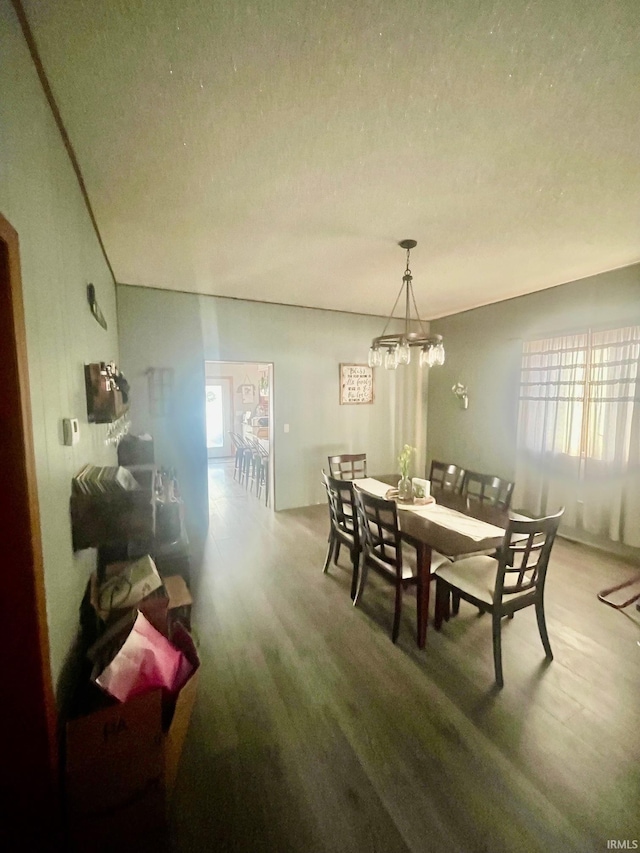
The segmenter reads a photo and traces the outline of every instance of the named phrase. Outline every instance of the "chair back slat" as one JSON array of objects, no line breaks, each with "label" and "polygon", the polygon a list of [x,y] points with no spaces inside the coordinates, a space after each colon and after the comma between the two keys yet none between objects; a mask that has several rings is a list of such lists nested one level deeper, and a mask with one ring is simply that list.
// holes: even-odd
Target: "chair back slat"
[{"label": "chair back slat", "polygon": [[356,546],[359,546],[359,530],[357,519],[353,483],[348,480],[340,480],[329,476],[322,471],[323,480],[327,493],[331,523],[343,533],[354,538]]},{"label": "chair back slat", "polygon": [[462,485],[465,470],[459,466],[452,463],[446,463],[433,460],[431,464],[429,478],[434,488],[449,492],[458,493]]},{"label": "chair back slat", "polygon": [[331,476],[337,479],[350,480],[367,477],[366,452],[359,454],[343,454],[328,457],[329,472]]},{"label": "chair back slat", "polygon": [[461,493],[465,497],[507,510],[509,509],[515,483],[490,474],[484,474],[467,470],[464,474],[462,481]]},{"label": "chair back slat", "polygon": [[356,486],[354,490],[360,525],[362,532],[365,557],[379,567],[382,571],[402,577],[402,551],[400,533],[395,502],[371,495]]},{"label": "chair back slat", "polygon": [[500,551],[494,600],[499,600],[502,596],[536,589],[544,586],[551,549],[565,508],[555,514],[542,518],[527,520],[510,519]]}]

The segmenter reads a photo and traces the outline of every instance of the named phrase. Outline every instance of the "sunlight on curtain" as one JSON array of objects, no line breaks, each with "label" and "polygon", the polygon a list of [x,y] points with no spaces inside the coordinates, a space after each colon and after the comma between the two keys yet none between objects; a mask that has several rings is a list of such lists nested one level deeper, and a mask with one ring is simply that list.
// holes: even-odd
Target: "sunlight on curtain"
[{"label": "sunlight on curtain", "polygon": [[519,445],[535,454],[566,454],[579,457],[583,415],[583,404],[587,374],[587,334],[545,340],[525,343],[524,348],[521,380]]},{"label": "sunlight on curtain", "polygon": [[519,415],[516,502],[534,513],[552,512],[562,505],[566,507],[565,524],[593,534],[638,547],[640,541],[640,326],[562,336],[524,343],[523,350]]},{"label": "sunlight on curtain", "polygon": [[416,453],[411,462],[411,472],[413,476],[424,476],[426,461],[426,385],[428,374],[426,370],[420,367],[417,359],[413,358],[411,363],[396,372],[395,376],[397,395],[395,402],[395,433],[394,458],[398,455],[404,444],[408,444],[416,448]]}]

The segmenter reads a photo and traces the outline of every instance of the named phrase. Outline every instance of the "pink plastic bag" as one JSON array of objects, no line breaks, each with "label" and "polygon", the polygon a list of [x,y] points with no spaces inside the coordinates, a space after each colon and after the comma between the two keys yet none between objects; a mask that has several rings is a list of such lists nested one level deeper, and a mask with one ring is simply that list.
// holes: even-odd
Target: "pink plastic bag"
[{"label": "pink plastic bag", "polygon": [[123,645],[110,664],[105,668],[96,681],[103,689],[122,702],[136,695],[158,688],[164,688],[170,692],[176,692],[182,687],[193,669],[192,665],[178,649],[152,626],[139,611],[133,627]]}]

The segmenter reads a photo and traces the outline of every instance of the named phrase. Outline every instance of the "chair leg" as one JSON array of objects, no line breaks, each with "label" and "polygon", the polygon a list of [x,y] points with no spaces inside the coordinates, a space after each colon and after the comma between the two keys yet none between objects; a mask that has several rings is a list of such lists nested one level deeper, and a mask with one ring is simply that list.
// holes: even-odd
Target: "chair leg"
[{"label": "chair leg", "polygon": [[436,578],[436,596],[435,605],[434,624],[435,630],[440,631],[444,617],[447,602],[449,595],[449,589],[443,580]]},{"label": "chair leg", "polygon": [[336,544],[334,558],[334,564],[336,565],[338,564],[339,554],[340,554],[341,542],[338,540],[336,540]]},{"label": "chair leg", "polygon": [[395,603],[394,614],[394,619],[392,631],[392,642],[396,644],[399,632],[402,607],[402,603],[403,589],[401,581],[396,581]]},{"label": "chair leg", "polygon": [[495,609],[492,613],[493,652],[494,659],[495,677],[496,683],[499,688],[503,688],[502,656],[501,658],[501,615],[499,610]]},{"label": "chair leg", "polygon": [[254,484],[256,481],[256,464],[255,457],[252,457],[250,464],[250,490],[252,493],[254,488]]},{"label": "chair leg", "polygon": [[333,551],[334,549],[335,541],[332,528],[330,531],[328,542],[328,547],[325,561],[323,569],[323,573],[327,573]]},{"label": "chair leg", "polygon": [[553,654],[551,649],[547,631],[544,610],[544,604],[542,599],[538,599],[535,605],[537,621],[542,642],[546,656],[549,660],[553,660]]},{"label": "chair leg", "polygon": [[357,591],[359,571],[360,551],[354,548],[351,554],[353,567],[351,588],[350,595],[352,600],[354,600]]},{"label": "chair leg", "polygon": [[452,603],[451,612],[453,616],[458,615],[460,606],[460,596],[458,592],[452,589]]},{"label": "chair leg", "polygon": [[268,485],[267,481],[268,477],[268,464],[263,457],[260,463],[259,475],[257,491],[257,497],[260,498],[262,491],[263,486],[265,490],[265,505],[267,505],[268,499]]},{"label": "chair leg", "polygon": [[357,589],[355,596],[353,600],[353,605],[356,606],[360,600],[367,580],[369,568],[365,557],[362,558]]}]

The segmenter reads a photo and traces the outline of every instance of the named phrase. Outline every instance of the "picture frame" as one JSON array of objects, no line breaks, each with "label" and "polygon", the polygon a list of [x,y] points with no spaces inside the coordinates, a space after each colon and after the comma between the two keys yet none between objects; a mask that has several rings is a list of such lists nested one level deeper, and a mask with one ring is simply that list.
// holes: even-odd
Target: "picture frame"
[{"label": "picture frame", "polygon": [[358,364],[340,363],[339,368],[339,401],[341,405],[365,405],[374,403],[374,378],[373,369],[366,364]]},{"label": "picture frame", "polygon": [[243,404],[249,404],[255,402],[255,385],[248,383],[240,385],[241,400]]}]

